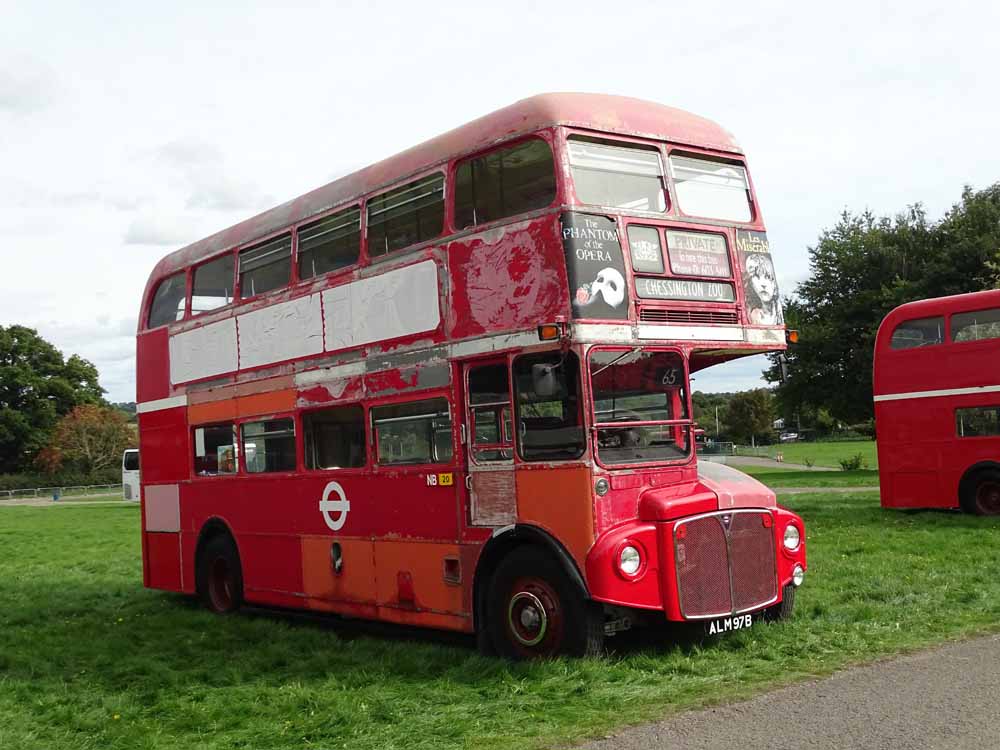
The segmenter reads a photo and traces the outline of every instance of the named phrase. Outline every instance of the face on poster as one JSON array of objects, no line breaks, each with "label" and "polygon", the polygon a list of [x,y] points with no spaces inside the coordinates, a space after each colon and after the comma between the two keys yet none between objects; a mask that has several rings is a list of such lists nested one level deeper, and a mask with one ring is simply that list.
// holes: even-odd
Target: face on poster
[{"label": "face on poster", "polygon": [[765,233],[745,230],[736,230],[736,241],[743,283],[744,296],[747,314],[751,323],[757,325],[783,325],[783,316],[776,278],[768,241]]},{"label": "face on poster", "polygon": [[573,318],[618,319],[628,319],[628,291],[625,280],[624,258],[615,222],[607,217],[574,213],[566,213],[561,216],[561,230],[567,263]]}]

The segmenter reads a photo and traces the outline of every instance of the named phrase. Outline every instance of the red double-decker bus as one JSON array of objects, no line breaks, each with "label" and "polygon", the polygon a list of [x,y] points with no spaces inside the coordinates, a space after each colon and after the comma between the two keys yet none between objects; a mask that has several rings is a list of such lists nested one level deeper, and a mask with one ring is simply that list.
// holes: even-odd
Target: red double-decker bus
[{"label": "red double-decker bus", "polygon": [[878,331],[875,347],[873,381],[882,506],[889,508],[957,508],[980,515],[1000,515],[1000,375],[1000,289],[918,301],[901,305],[886,316]]},{"label": "red double-decker bus", "polygon": [[481,648],[511,657],[594,653],[605,636],[645,621],[704,621],[710,633],[746,627],[760,616],[787,616],[806,566],[803,523],[759,483],[723,465],[699,465],[693,448],[689,373],[741,356],[785,348],[784,328],[763,219],[743,155],[728,133],[706,119],[659,105],[620,97],[562,94],[526,99],[168,255],[152,272],[143,298],[138,350],[144,585],[202,596],[215,612],[231,612],[245,602],[477,633]]}]

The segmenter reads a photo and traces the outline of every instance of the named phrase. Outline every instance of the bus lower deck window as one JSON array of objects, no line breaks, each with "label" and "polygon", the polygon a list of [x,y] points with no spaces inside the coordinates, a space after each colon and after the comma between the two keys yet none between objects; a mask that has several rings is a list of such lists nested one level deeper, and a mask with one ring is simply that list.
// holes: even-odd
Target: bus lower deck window
[{"label": "bus lower deck window", "polygon": [[224,474],[231,474],[237,472],[236,451],[236,440],[234,426],[231,422],[225,424],[194,428],[194,471],[196,475],[206,476]]},{"label": "bus lower deck window", "polygon": [[303,415],[303,425],[305,444],[305,463],[307,469],[323,469],[356,468],[364,466],[366,462],[364,416],[362,407],[356,405],[329,408]]},{"label": "bus lower deck window", "polygon": [[294,471],[296,467],[296,455],[294,421],[289,418],[242,424],[242,442],[246,471],[250,473],[261,473]]},{"label": "bus lower deck window", "polygon": [[378,464],[406,464],[449,463],[453,456],[451,415],[447,399],[437,398],[371,408],[371,413],[377,451]]},{"label": "bus lower deck window", "polygon": [[515,360],[513,370],[517,409],[518,450],[522,458],[528,461],[571,459],[579,458],[583,453],[586,445],[580,404],[579,361],[572,352],[550,352],[542,354],[521,356]]}]

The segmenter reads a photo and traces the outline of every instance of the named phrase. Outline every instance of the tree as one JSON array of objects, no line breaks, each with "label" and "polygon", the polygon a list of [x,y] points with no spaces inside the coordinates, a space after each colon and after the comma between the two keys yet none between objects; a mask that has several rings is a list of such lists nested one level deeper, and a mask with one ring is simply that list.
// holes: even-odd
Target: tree
[{"label": "tree", "polygon": [[123,413],[118,409],[91,404],[84,404],[75,408],[59,421],[49,444],[40,452],[37,462],[49,473],[54,473],[70,465],[81,472],[90,474],[115,465],[122,460],[123,450],[135,446],[135,434]]},{"label": "tree", "polygon": [[15,325],[7,327],[0,326],[0,473],[16,471],[28,466],[46,443],[59,418],[80,404],[101,402],[104,391],[99,385],[97,370],[91,363],[75,355],[66,360],[59,350],[39,336],[35,330]]},{"label": "tree", "polygon": [[757,389],[750,391],[736,393],[730,401],[727,413],[727,430],[735,440],[745,443],[750,442],[755,438],[769,434],[773,431],[774,411],[774,402],[772,394],[767,389]]},{"label": "tree", "polygon": [[[892,219],[869,213],[855,215],[845,212],[833,229],[824,231],[815,247],[809,248],[810,274],[785,305],[786,325],[800,331],[800,342],[787,351],[789,378],[775,392],[784,415],[825,408],[834,419],[851,424],[873,419],[872,383],[871,379],[874,341],[880,322],[891,309],[907,301],[994,288],[1000,280],[1000,183],[977,193],[966,187],[961,200],[936,225],[929,222],[918,204]],[[778,384],[781,374],[774,354],[766,378]]]}]

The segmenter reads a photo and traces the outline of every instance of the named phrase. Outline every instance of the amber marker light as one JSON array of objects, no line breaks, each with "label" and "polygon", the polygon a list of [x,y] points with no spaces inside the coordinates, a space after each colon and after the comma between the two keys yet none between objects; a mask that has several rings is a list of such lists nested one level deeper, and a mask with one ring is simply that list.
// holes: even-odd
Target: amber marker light
[{"label": "amber marker light", "polygon": [[560,338],[561,332],[561,326],[558,324],[544,324],[537,327],[539,339],[543,341],[556,340]]},{"label": "amber marker light", "polygon": [[799,343],[799,334],[798,330],[790,329],[785,331],[786,338],[786,342],[789,343],[795,344]]}]

